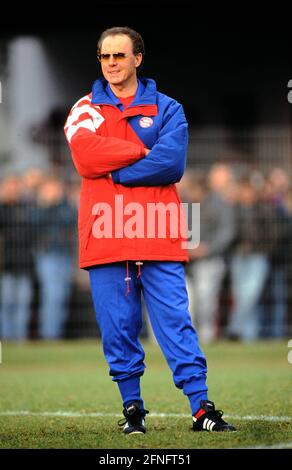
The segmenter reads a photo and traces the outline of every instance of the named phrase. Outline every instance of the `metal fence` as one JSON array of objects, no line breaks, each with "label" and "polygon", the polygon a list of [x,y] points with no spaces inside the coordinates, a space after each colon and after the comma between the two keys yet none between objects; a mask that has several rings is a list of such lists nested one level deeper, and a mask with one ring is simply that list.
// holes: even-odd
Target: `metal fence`
[{"label": "metal fence", "polygon": [[[192,319],[204,342],[223,339],[251,340],[260,338],[292,336],[292,240],[291,145],[291,130],[286,128],[260,129],[255,132],[239,132],[231,134],[221,129],[191,129],[186,175],[177,186],[181,199],[187,202],[201,202],[201,245],[208,247],[206,254],[190,252],[191,260],[186,269]],[[47,148],[48,160],[47,171],[32,167],[18,174],[7,170],[0,183],[0,313],[2,338],[9,340],[94,337],[99,335],[92,303],[87,272],[78,268],[77,218],[80,180],[73,166],[62,129],[55,131],[44,129],[32,132],[32,141]],[[153,338],[146,312],[141,336]],[[228,224],[232,224],[227,238],[213,253],[210,245],[218,243],[218,238],[228,231]],[[221,214],[230,213],[225,220]]]}]

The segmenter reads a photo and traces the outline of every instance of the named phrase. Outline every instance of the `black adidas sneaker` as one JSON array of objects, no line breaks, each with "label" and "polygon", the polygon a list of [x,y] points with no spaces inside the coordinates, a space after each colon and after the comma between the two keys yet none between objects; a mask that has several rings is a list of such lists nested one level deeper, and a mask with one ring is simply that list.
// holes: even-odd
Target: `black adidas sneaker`
[{"label": "black adidas sneaker", "polygon": [[149,411],[144,409],[140,409],[138,402],[134,402],[123,409],[123,413],[126,419],[124,421],[123,419],[118,422],[118,426],[124,426],[123,431],[126,434],[137,434],[146,433],[145,420],[144,422],[145,415],[149,413]]},{"label": "black adidas sneaker", "polygon": [[200,405],[200,409],[193,416],[193,431],[206,431],[232,432],[237,430],[233,425],[229,424],[222,419],[223,412],[220,410],[215,410],[215,406],[214,403],[208,400],[201,400]]}]

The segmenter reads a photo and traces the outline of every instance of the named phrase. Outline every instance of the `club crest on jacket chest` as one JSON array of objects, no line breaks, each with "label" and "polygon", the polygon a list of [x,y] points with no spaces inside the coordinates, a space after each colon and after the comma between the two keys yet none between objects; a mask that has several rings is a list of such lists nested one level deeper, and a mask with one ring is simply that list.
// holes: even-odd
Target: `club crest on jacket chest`
[{"label": "club crest on jacket chest", "polygon": [[140,117],[139,123],[140,127],[144,128],[148,128],[152,126],[153,124],[153,119],[151,117],[145,116],[141,118]]}]

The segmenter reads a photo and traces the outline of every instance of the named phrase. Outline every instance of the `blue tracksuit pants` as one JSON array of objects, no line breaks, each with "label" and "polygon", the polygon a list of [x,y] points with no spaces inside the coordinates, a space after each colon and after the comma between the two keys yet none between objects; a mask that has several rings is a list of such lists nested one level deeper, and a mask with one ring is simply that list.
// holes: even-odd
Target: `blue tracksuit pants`
[{"label": "blue tracksuit pants", "polygon": [[[104,353],[110,368],[110,374],[119,386],[124,406],[134,401],[143,402],[140,396],[140,377],[144,372],[144,350],[138,338],[142,324],[141,293],[143,293],[145,303],[153,330],[160,347],[172,372],[175,385],[182,390],[189,397],[192,413],[196,412],[200,406],[200,400],[207,399],[206,375],[207,371],[206,359],[200,348],[197,335],[192,325],[188,307],[188,300],[183,263],[178,262],[156,261],[143,261],[140,274],[136,262],[130,261],[95,266],[89,269],[91,289],[97,320],[101,333]],[[128,264],[128,277],[125,271]],[[131,278],[125,282],[126,277]]]}]

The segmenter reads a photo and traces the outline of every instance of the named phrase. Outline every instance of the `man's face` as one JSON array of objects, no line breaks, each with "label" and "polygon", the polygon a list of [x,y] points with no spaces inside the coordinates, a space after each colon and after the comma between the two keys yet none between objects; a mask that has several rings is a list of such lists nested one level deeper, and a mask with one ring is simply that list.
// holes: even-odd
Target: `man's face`
[{"label": "man's face", "polygon": [[[126,35],[107,36],[102,43],[100,54],[101,54],[101,66],[104,77],[110,84],[117,86],[125,85],[130,82],[133,77],[136,76],[136,69],[140,64],[142,60],[142,54],[134,55],[133,52],[132,40]],[[116,53],[116,56],[112,55]]]}]

